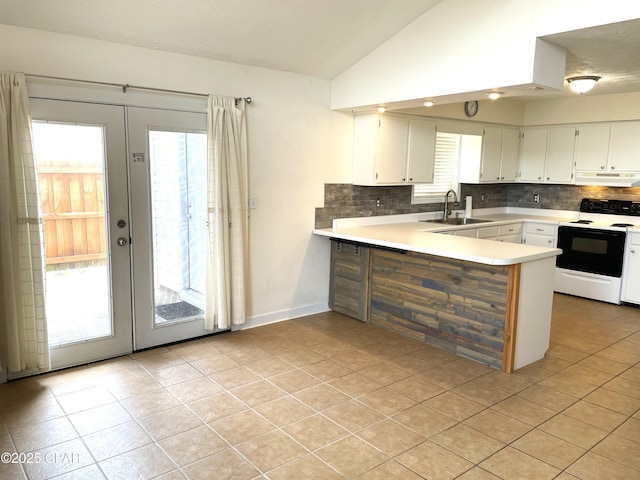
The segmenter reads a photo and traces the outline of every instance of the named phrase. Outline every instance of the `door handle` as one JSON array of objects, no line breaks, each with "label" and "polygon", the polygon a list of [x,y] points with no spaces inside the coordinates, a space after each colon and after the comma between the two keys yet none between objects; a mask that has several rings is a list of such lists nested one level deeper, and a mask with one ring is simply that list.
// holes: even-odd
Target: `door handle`
[{"label": "door handle", "polygon": [[120,246],[124,246],[128,243],[126,238],[124,237],[119,237],[117,240],[117,244]]}]

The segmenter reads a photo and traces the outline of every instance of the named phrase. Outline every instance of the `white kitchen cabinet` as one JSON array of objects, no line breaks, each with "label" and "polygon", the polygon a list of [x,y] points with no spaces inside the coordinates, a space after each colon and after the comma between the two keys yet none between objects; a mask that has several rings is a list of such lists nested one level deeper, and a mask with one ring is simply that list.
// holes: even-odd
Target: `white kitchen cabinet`
[{"label": "white kitchen cabinet", "polygon": [[520,160],[520,170],[519,181],[536,183],[544,181],[545,166],[547,155],[548,133],[548,128],[528,128],[523,130]]},{"label": "white kitchen cabinet", "polygon": [[490,240],[497,240],[498,238],[499,230],[497,226],[490,226],[486,227],[479,227],[478,229],[477,238],[485,239]]},{"label": "white kitchen cabinet", "polygon": [[547,155],[547,159],[545,165],[545,174],[544,178],[546,183],[572,183],[574,176],[574,158],[576,131],[575,126],[559,126],[549,128],[549,138]]},{"label": "white kitchen cabinet", "polygon": [[608,166],[609,170],[624,171],[640,171],[640,123],[629,123],[627,124],[613,124],[611,127],[611,133]]},{"label": "white kitchen cabinet", "polygon": [[471,228],[467,229],[462,229],[454,231],[454,235],[457,236],[462,236],[472,238],[477,238],[477,229],[475,228]]},{"label": "white kitchen cabinet", "polygon": [[498,236],[497,240],[502,242],[513,243],[522,243],[522,223],[520,222],[518,223],[500,225],[498,228]]},{"label": "white kitchen cabinet", "polygon": [[608,157],[610,133],[610,125],[582,125],[578,127],[576,140],[575,161],[575,166],[576,170],[587,171],[606,170]]},{"label": "white kitchen cabinet", "polygon": [[618,171],[635,172],[640,171],[640,123],[615,123],[613,124],[606,124],[579,126],[576,144],[576,171]]},{"label": "white kitchen cabinet", "polygon": [[435,122],[406,117],[387,115],[356,115],[354,119],[354,141],[353,184],[373,186],[378,185],[400,185],[433,182],[435,154]]},{"label": "white kitchen cabinet", "polygon": [[520,158],[520,168],[519,181],[531,183],[571,183],[573,179],[573,172],[575,137],[576,128],[572,126],[557,126],[559,127],[529,128],[523,130]]},{"label": "white kitchen cabinet", "polygon": [[625,268],[623,274],[622,297],[622,301],[636,304],[640,304],[640,288],[637,287],[640,285],[640,232],[629,232],[627,242],[625,257]]},{"label": "white kitchen cabinet", "polygon": [[479,158],[475,153],[465,154],[464,149],[461,156],[460,179],[461,183],[488,183],[515,182],[517,175],[520,137],[518,128],[485,127],[483,135]]},{"label": "white kitchen cabinet", "polygon": [[526,221],[524,225],[523,244],[552,248],[556,248],[557,224],[542,223],[538,223]]}]

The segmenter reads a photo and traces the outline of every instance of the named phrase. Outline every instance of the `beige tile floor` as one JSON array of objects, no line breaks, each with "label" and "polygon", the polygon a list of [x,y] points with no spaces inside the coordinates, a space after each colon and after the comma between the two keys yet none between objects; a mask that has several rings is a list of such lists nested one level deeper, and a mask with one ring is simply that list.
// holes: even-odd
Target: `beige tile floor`
[{"label": "beige tile floor", "polygon": [[555,297],[551,347],[545,359],[509,375],[333,313],[329,313],[156,349],[104,362],[0,385],[0,452],[14,453],[0,463],[0,478],[121,479],[363,479],[563,479],[640,479],[640,308],[616,306],[560,295]]}]

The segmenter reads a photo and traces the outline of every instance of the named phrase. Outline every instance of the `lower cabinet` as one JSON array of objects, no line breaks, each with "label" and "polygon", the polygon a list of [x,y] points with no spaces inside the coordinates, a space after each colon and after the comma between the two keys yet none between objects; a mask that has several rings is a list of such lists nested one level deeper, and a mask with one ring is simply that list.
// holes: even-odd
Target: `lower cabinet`
[{"label": "lower cabinet", "polygon": [[500,225],[497,240],[502,242],[513,243],[522,243],[522,223],[515,223],[513,224]]},{"label": "lower cabinet", "polygon": [[640,285],[640,232],[630,232],[627,239],[626,254],[625,270],[623,274],[624,279],[622,289],[622,301],[636,304],[640,304],[640,288],[637,286]]},{"label": "lower cabinet", "polygon": [[553,248],[556,246],[556,240],[557,224],[556,224],[525,222],[525,226],[523,238],[523,244]]},{"label": "lower cabinet", "polygon": [[370,249],[362,245],[341,241],[331,240],[331,254],[329,300],[329,306],[332,310],[363,321],[367,321],[369,298],[369,285]]}]

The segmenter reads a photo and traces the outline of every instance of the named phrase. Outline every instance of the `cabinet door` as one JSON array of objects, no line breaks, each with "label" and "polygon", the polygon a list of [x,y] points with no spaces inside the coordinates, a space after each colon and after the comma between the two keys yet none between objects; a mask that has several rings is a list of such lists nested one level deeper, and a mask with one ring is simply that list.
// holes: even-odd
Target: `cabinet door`
[{"label": "cabinet door", "polygon": [[368,278],[370,252],[368,248],[358,245],[336,241],[331,241],[331,250],[330,280],[329,297],[329,307],[333,310],[362,321],[367,321],[369,277]]},{"label": "cabinet door", "polygon": [[486,127],[484,131],[482,152],[481,175],[481,182],[490,182],[494,183],[500,180],[500,166],[502,146],[502,129],[495,127]]},{"label": "cabinet door", "polygon": [[477,237],[482,239],[493,240],[497,240],[498,238],[498,231],[499,233],[498,227],[493,226],[495,227],[484,227],[478,228]]},{"label": "cabinet door", "polygon": [[523,182],[534,182],[532,183],[542,182],[544,178],[545,164],[547,153],[547,147],[548,129],[544,128],[538,128],[536,129],[526,129],[523,134],[522,143],[520,165],[520,176],[519,180]]},{"label": "cabinet door", "polygon": [[381,117],[380,122],[378,160],[378,174],[377,183],[381,184],[390,183],[402,183],[405,181],[406,171],[407,151],[409,126],[409,120],[404,118],[388,117]]},{"label": "cabinet door", "polygon": [[477,230],[476,228],[472,228],[470,229],[466,229],[456,230],[454,233],[455,236],[459,236],[473,238],[477,238]]},{"label": "cabinet door", "polygon": [[522,243],[522,236],[521,233],[506,235],[505,235],[498,237],[498,241],[502,242],[513,243]]},{"label": "cabinet door", "polygon": [[578,129],[578,135],[576,139],[575,162],[576,170],[587,171],[606,170],[607,166],[606,164],[608,156],[610,131],[610,125],[595,125],[591,126],[580,126]]},{"label": "cabinet door", "polygon": [[572,181],[573,177],[574,149],[576,136],[574,127],[554,127],[549,129],[549,137],[545,176],[545,181],[552,183],[568,183]]},{"label": "cabinet door", "polygon": [[415,120],[411,120],[409,128],[409,137],[407,167],[407,182],[412,183],[432,183],[434,179],[435,145],[436,127],[436,123]]},{"label": "cabinet door", "polygon": [[526,233],[525,238],[523,243],[530,245],[552,248],[556,247],[555,246],[555,237],[547,235],[532,233]]},{"label": "cabinet door", "polygon": [[640,290],[638,286],[640,283],[640,234],[633,233],[628,236],[627,254],[626,261],[626,265],[624,273],[624,283],[622,295],[622,300],[633,303],[640,304]]},{"label": "cabinet door", "polygon": [[500,181],[513,182],[516,180],[518,163],[519,141],[519,129],[513,128],[504,128],[502,134],[500,162]]},{"label": "cabinet door", "polygon": [[611,139],[609,155],[609,169],[619,171],[640,171],[640,124],[618,124],[611,127]]}]

